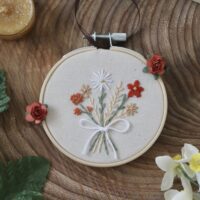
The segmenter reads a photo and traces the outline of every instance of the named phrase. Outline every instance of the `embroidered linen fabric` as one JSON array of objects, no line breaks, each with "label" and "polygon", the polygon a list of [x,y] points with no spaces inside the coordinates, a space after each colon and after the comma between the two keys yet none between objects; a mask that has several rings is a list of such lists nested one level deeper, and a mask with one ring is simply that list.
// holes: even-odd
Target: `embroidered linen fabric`
[{"label": "embroidered linen fabric", "polygon": [[[62,62],[50,78],[45,89],[43,103],[48,105],[49,111],[46,121],[49,130],[55,139],[66,151],[74,156],[86,161],[100,163],[107,163],[124,160],[136,154],[147,146],[155,136],[161,124],[164,114],[164,96],[159,81],[156,81],[151,75],[143,73],[143,69],[146,65],[142,61],[135,57],[121,52],[98,49],[94,51],[87,51],[71,57]],[[141,98],[133,97],[129,103],[134,109],[134,116],[128,117],[127,116],[125,124],[121,123],[112,128],[121,129],[126,129],[123,133],[112,131],[108,133],[114,143],[117,147],[117,152],[118,156],[114,156],[115,152],[111,149],[107,153],[104,147],[101,152],[87,153],[83,153],[85,147],[93,131],[86,128],[82,120],[91,120],[86,116],[82,116],[78,111],[76,116],[73,111],[76,106],[72,104],[71,95],[83,89],[93,89],[88,93],[92,93],[92,96],[97,102],[102,88],[95,89],[94,80],[91,83],[92,74],[103,71],[111,75],[112,82],[111,80],[107,90],[107,95],[105,99],[105,104],[109,106],[114,90],[122,82],[124,89],[124,93],[128,94],[129,90],[126,85],[130,83],[133,84],[137,79],[144,90],[141,94]],[[94,105],[87,103],[90,108]]]}]

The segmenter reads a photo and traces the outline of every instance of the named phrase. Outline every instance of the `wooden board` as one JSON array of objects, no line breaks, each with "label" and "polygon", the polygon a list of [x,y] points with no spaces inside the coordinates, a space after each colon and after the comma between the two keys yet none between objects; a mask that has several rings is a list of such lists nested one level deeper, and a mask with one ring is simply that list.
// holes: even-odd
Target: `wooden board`
[{"label": "wooden board", "polygon": [[[46,75],[51,68],[63,55],[72,50],[84,46],[82,36],[75,23],[73,10],[74,0],[35,0],[37,20],[33,30],[29,35],[18,41],[0,41],[0,66],[7,71],[8,85],[8,92],[12,99],[9,111],[0,116],[0,160],[7,161],[27,155],[41,155],[52,161],[52,169],[44,193],[46,200],[86,200],[91,199],[108,200],[160,200],[164,199],[160,189],[160,185],[163,174],[156,166],[154,160],[156,156],[169,153],[173,155],[180,151],[181,146],[187,142],[200,147],[200,81],[199,77],[200,71],[200,58],[199,53],[200,39],[200,6],[188,0],[140,0],[141,18],[140,32],[128,41],[127,47],[139,52],[146,57],[154,53],[158,53],[164,56],[170,69],[163,79],[167,90],[169,102],[169,112],[165,127],[160,137],[154,146],[144,155],[138,159],[126,165],[120,167],[107,169],[98,169],[84,166],[71,160],[58,151],[50,142],[42,127],[30,125],[24,121],[25,105],[38,100],[41,87]],[[136,11],[134,7],[128,7],[131,3],[127,0],[82,0],[81,9],[78,15],[82,24],[90,31],[104,32],[125,31],[131,32],[137,24]]]}]

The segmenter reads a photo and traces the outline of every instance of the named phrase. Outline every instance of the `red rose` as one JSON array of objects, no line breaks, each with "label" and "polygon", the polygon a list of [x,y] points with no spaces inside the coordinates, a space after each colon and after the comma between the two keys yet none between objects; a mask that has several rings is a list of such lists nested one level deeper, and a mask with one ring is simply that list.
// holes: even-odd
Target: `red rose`
[{"label": "red rose", "polygon": [[82,94],[78,93],[73,95],[72,95],[70,99],[71,99],[72,102],[76,105],[80,104],[81,103],[82,103],[84,98]]},{"label": "red rose", "polygon": [[127,86],[129,90],[128,96],[129,98],[134,96],[139,97],[141,97],[141,92],[145,91],[144,90],[144,88],[142,87],[140,87],[140,83],[137,79],[133,84],[128,84]]},{"label": "red rose", "polygon": [[34,122],[36,124],[40,124],[46,117],[48,112],[47,110],[47,106],[43,104],[36,102],[35,102],[31,104],[26,107],[26,120],[29,122]]},{"label": "red rose", "polygon": [[75,108],[74,110],[74,114],[79,116],[79,114],[80,116],[82,112],[79,108]]},{"label": "red rose", "polygon": [[165,62],[161,56],[157,55],[153,55],[153,57],[147,61],[147,64],[148,72],[155,75],[162,75],[165,71]]}]

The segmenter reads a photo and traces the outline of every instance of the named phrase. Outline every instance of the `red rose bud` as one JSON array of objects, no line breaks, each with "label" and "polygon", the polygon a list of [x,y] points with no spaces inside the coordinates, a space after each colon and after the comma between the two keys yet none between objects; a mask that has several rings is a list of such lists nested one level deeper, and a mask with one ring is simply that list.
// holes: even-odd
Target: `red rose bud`
[{"label": "red rose bud", "polygon": [[47,110],[47,106],[43,104],[36,102],[35,102],[31,104],[26,107],[26,120],[29,122],[34,122],[36,124],[40,124],[46,117],[48,112]]},{"label": "red rose bud", "polygon": [[84,97],[83,96],[81,93],[76,93],[78,94],[73,94],[70,99],[71,99],[72,103],[75,103],[73,104],[77,105],[83,102]]},{"label": "red rose bud", "polygon": [[165,62],[161,56],[157,55],[153,55],[153,57],[147,61],[147,64],[148,72],[154,75],[162,75],[165,71],[166,67],[165,66]]}]

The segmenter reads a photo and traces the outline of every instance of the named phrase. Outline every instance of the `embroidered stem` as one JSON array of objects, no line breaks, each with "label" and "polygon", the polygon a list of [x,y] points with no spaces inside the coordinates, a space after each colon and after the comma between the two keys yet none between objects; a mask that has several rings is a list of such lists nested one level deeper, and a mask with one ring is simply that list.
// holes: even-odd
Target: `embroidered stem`
[{"label": "embroidered stem", "polygon": [[102,147],[103,143],[103,135],[105,134],[101,133],[100,137],[99,135],[98,148],[98,152],[101,152]]},{"label": "embroidered stem", "polygon": [[105,89],[103,87],[102,89],[101,96],[99,98],[100,110],[99,108],[100,114],[100,122],[101,126],[104,126],[104,112],[106,105],[104,102],[105,97],[106,97]]},{"label": "embroidered stem", "polygon": [[102,133],[100,131],[96,136],[92,142],[91,140],[91,143],[89,144],[91,144],[88,151],[89,152],[94,151],[92,150],[96,147],[95,146],[100,134]]},{"label": "embroidered stem", "polygon": [[126,110],[122,110],[122,111],[118,113],[117,118],[122,118],[127,117],[127,113]]},{"label": "embroidered stem", "polygon": [[97,150],[99,145],[99,141],[101,136],[101,134],[99,134],[93,148],[92,151],[94,154]]},{"label": "embroidered stem", "polygon": [[90,97],[89,96],[90,102],[90,103],[94,109],[94,114],[96,118],[96,121],[99,122],[100,121],[100,117],[98,112],[97,107],[95,104],[95,102],[94,98]]},{"label": "embroidered stem", "polygon": [[108,149],[107,142],[105,134],[104,133],[103,138],[105,148],[106,154],[109,155],[109,150]]},{"label": "embroidered stem", "polygon": [[110,139],[114,148],[117,153],[118,153],[118,150],[111,136],[109,136]]},{"label": "embroidered stem", "polygon": [[82,113],[86,113],[85,114],[89,116],[87,117],[91,117],[90,118],[94,123],[98,125],[98,122],[94,119],[93,115],[89,112],[87,110],[81,103],[80,106],[82,109],[83,110]]},{"label": "embroidered stem", "polygon": [[120,105],[109,119],[108,121],[107,119],[106,125],[108,125],[114,118],[119,112],[120,111],[124,109],[125,107],[124,106],[128,99],[127,95],[123,95],[122,101]]}]

